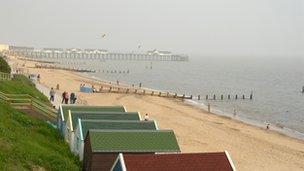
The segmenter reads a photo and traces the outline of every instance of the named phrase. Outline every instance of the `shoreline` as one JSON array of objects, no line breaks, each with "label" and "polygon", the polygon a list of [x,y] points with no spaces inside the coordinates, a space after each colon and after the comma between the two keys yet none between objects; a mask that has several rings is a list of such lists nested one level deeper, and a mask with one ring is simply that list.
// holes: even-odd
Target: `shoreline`
[{"label": "shoreline", "polygon": [[[194,100],[195,99],[178,99],[183,101],[184,103],[189,104],[194,107],[200,109],[204,110],[204,112],[205,112],[219,116],[223,116],[233,120],[239,121],[245,124],[246,124],[260,128],[265,129],[265,128],[267,124],[262,121],[250,119],[243,117],[241,117],[238,115],[234,117],[232,113],[223,112],[221,109],[217,108],[212,108],[211,106],[211,110],[212,111],[208,112],[207,104],[203,101],[199,102]],[[298,131],[287,127],[279,127],[274,124],[270,124],[270,129],[267,131],[273,131],[291,138],[294,138],[299,140],[304,141],[304,133]],[[73,72],[73,74],[77,75],[83,78],[88,79],[102,83],[102,84],[113,85],[117,87],[124,88],[140,88],[138,87],[132,87],[130,84],[126,83],[121,84],[124,86],[113,84],[109,84],[109,82],[113,82],[108,80],[104,80],[95,76],[84,73],[81,73]],[[139,89],[166,93],[165,91],[154,89],[152,88],[142,87]],[[180,95],[181,97],[181,94],[177,94]]]},{"label": "shoreline", "polygon": [[[132,94],[104,93],[83,93],[79,92],[79,84],[85,82],[107,84],[106,82],[85,77],[73,72],[67,71],[51,70],[43,70],[35,68],[28,68],[30,73],[37,73],[41,74],[42,84],[48,88],[53,87],[58,83],[60,84],[60,91],[67,90],[70,92],[74,91],[78,93],[80,98],[87,101],[89,105],[125,105],[128,111],[138,111],[143,114],[148,112],[150,117],[158,122],[159,127],[163,129],[173,129],[176,134],[180,146],[183,153],[188,152],[203,152],[222,151],[227,150],[231,155],[238,170],[304,170],[304,141],[280,133],[276,131],[270,130],[245,123],[230,117],[209,113],[203,109],[187,103],[188,100],[181,100],[145,95],[147,96]],[[33,62],[27,62],[26,67],[35,63]]]}]

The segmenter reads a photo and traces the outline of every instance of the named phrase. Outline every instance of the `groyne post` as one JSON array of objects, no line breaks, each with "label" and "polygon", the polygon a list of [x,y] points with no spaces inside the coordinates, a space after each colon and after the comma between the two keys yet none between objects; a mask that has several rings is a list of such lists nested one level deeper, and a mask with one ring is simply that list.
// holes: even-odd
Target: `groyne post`
[{"label": "groyne post", "polygon": [[111,92],[112,88],[111,86],[109,89],[109,92]]},{"label": "groyne post", "polygon": [[214,94],[213,96],[213,100],[216,100],[216,95]]},{"label": "groyne post", "polygon": [[221,95],[221,100],[223,100],[223,95]]},{"label": "groyne post", "polygon": [[238,95],[235,95],[235,99],[238,99]]},{"label": "groyne post", "polygon": [[229,101],[231,97],[230,96],[229,94],[228,97]]},{"label": "groyne post", "polygon": [[242,99],[245,99],[245,95],[243,93]]},{"label": "groyne post", "polygon": [[208,100],[208,95],[206,95],[206,100]]},{"label": "groyne post", "polygon": [[167,92],[167,97],[169,97],[169,92]]},{"label": "groyne post", "polygon": [[182,98],[184,99],[185,98],[185,94],[183,94]]},{"label": "groyne post", "polygon": [[129,93],[129,89],[127,89],[126,92],[127,95]]},{"label": "groyne post", "polygon": [[152,91],[151,96],[155,95],[154,94],[154,91]]},{"label": "groyne post", "polygon": [[136,94],[137,93],[137,89],[135,89],[134,93]]},{"label": "groyne post", "polygon": [[250,96],[250,100],[254,99],[253,98],[253,94],[251,92]]},{"label": "groyne post", "polygon": [[209,102],[207,106],[208,107],[208,111],[210,114],[211,108]]},{"label": "groyne post", "polygon": [[161,96],[161,93],[160,91],[158,96],[162,97]]},{"label": "groyne post", "polygon": [[193,95],[190,95],[190,99],[193,99]]},{"label": "groyne post", "polygon": [[174,96],[175,99],[177,97],[177,93],[175,93]]},{"label": "groyne post", "polygon": [[143,90],[143,95],[145,95],[145,90]]},{"label": "groyne post", "polygon": [[198,100],[200,100],[201,96],[199,94],[198,96]]}]

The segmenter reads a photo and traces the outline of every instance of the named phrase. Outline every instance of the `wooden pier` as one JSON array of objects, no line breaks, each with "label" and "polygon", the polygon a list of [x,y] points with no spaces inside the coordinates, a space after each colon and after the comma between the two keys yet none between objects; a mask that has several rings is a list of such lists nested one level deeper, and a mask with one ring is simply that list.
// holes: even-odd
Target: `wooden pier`
[{"label": "wooden pier", "polygon": [[10,50],[6,52],[5,53],[12,56],[22,57],[34,59],[71,59],[76,60],[74,59],[83,60],[94,60],[109,61],[113,60],[128,61],[188,61],[189,59],[187,55],[165,54],[159,54],[137,53],[111,53],[102,51],[94,50],[96,51],[74,50],[38,50],[20,49],[18,50]]}]

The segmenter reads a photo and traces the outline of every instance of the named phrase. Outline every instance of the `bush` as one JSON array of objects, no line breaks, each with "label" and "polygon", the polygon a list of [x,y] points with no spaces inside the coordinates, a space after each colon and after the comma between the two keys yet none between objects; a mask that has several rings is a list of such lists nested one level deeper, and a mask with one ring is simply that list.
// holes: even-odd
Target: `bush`
[{"label": "bush", "polygon": [[11,73],[11,69],[7,62],[4,60],[4,56],[1,56],[0,54],[0,72],[9,73]]}]

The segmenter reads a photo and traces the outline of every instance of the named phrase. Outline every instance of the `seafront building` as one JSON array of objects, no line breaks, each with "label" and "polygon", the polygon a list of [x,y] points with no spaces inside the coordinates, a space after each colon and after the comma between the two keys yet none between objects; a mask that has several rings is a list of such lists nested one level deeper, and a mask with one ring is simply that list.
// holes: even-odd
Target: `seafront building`
[{"label": "seafront building", "polygon": [[188,55],[183,55],[173,54],[168,51],[161,51],[155,50],[149,51],[145,53],[121,53],[109,52],[103,49],[86,49],[70,48],[66,49],[58,48],[50,48],[36,49],[33,47],[11,46],[12,45],[0,45],[0,52],[13,56],[17,56],[36,59],[46,58],[55,59],[87,59],[110,60],[120,60],[143,61],[188,61]]}]

